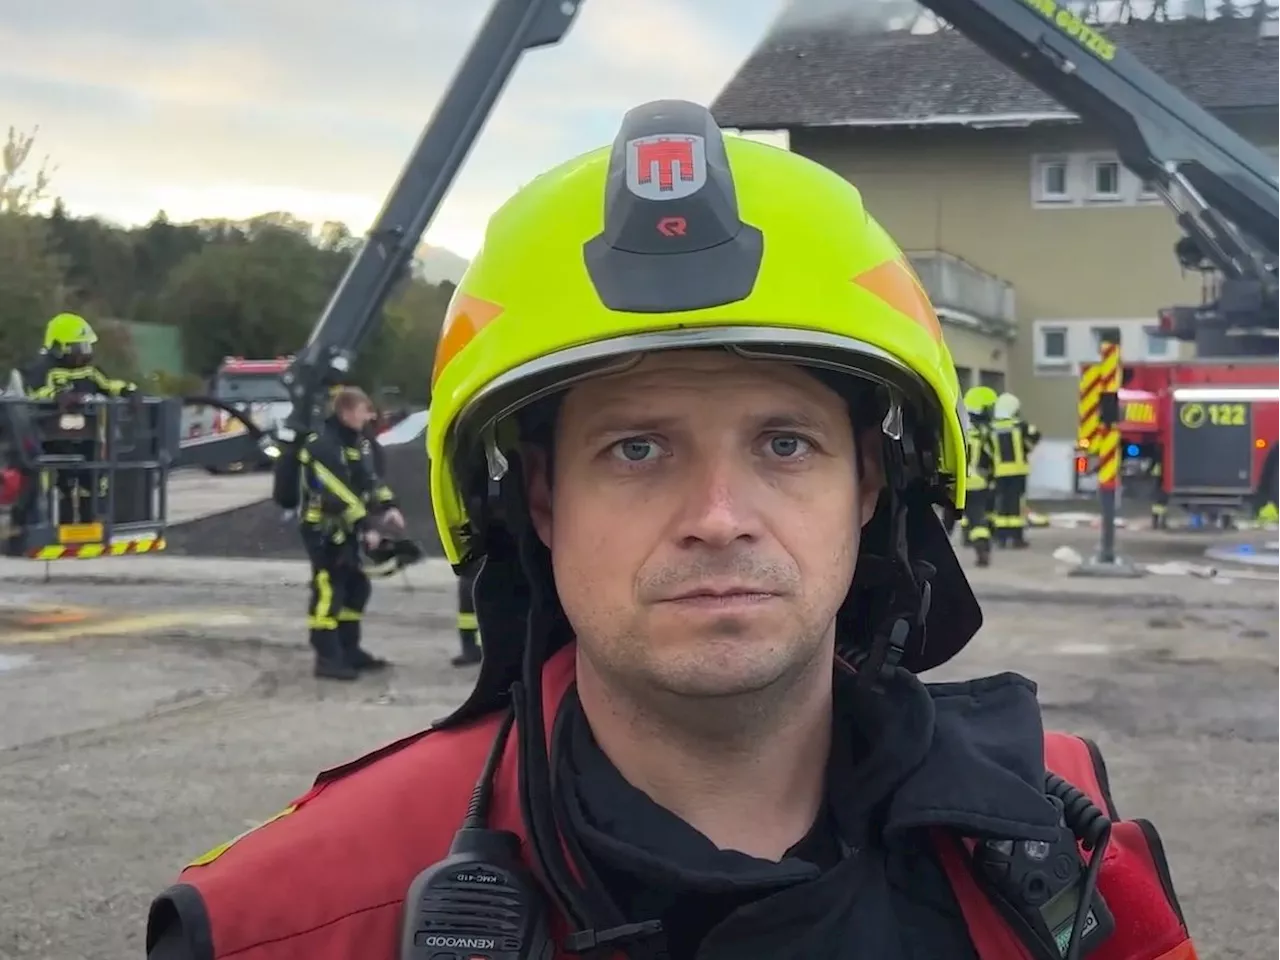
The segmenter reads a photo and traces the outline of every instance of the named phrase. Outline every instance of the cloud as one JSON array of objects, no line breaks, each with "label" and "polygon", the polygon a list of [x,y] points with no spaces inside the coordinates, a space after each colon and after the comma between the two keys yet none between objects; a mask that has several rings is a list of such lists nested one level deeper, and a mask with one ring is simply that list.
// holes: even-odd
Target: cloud
[{"label": "cloud", "polygon": [[[447,3],[442,0],[196,0],[174,3],[163,0],[51,0],[8,12],[0,25],[0,125],[41,126],[37,147],[58,163],[55,185],[76,213],[102,213],[128,222],[146,219],[161,205],[174,218],[284,208],[314,219],[342,218],[361,231],[375,214],[486,14],[487,2]],[[671,96],[710,101],[782,7],[780,0],[588,0],[562,46],[525,56],[428,235],[433,242],[473,253],[488,213],[521,184],[562,159],[610,139],[623,111],[641,101]]]}]

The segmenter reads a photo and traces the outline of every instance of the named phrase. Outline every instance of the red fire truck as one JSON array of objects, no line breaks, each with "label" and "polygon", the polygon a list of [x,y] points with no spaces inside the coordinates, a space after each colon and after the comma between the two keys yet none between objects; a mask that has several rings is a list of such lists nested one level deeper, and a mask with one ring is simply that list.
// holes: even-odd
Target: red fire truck
[{"label": "red fire truck", "polygon": [[[286,420],[291,408],[289,396],[280,378],[292,361],[293,357],[279,357],[272,359],[248,359],[241,357],[226,357],[210,382],[210,396],[245,414],[254,425],[263,431],[272,432]],[[206,406],[192,412],[187,433],[187,442],[218,438],[245,432],[245,424],[224,410]],[[210,465],[205,468],[214,473],[251,467],[264,468],[271,464],[265,457],[255,464],[238,462],[224,465]]]},{"label": "red fire truck", "polygon": [[[1149,465],[1160,464],[1159,483],[1170,504],[1194,513],[1249,514],[1276,495],[1260,487],[1276,481],[1263,468],[1280,435],[1280,368],[1275,357],[1233,358],[1126,364],[1119,398],[1124,461],[1134,467],[1125,471],[1128,476],[1150,475]],[[1082,454],[1077,460],[1077,473],[1091,472],[1091,458]]]}]

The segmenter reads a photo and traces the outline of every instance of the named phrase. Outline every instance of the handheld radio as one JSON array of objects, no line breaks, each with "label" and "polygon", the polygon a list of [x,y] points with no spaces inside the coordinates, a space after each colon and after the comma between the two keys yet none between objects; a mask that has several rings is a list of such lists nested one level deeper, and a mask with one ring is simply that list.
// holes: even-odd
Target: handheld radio
[{"label": "handheld radio", "polygon": [[554,951],[547,924],[548,913],[544,895],[529,871],[521,863],[519,838],[510,832],[491,830],[486,826],[495,771],[508,738],[515,714],[508,711],[483,767],[463,825],[454,838],[447,858],[421,872],[411,884],[404,905],[400,954],[401,960],[550,960]]},{"label": "handheld radio", "polygon": [[[985,839],[974,848],[973,859],[997,906],[1022,934],[1022,940],[1046,960],[1076,960],[1093,952],[1115,929],[1114,919],[1095,885],[1110,831],[1110,821],[1078,790],[1053,774],[1046,775],[1047,798],[1058,808],[1061,829],[1054,841]],[[1093,851],[1087,866],[1083,859],[1077,841]]]}]

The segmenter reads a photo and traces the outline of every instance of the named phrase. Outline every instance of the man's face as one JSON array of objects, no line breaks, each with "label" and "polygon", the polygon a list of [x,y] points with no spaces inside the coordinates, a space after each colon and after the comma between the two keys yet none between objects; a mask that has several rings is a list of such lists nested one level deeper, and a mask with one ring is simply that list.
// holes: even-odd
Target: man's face
[{"label": "man's face", "polygon": [[851,420],[844,400],[798,366],[747,360],[717,350],[651,354],[633,371],[583,382],[566,395],[557,422],[551,478],[544,459],[531,459],[530,500],[535,528],[551,553],[558,593],[584,655],[598,672],[632,688],[703,698],[748,694],[799,675],[820,656],[830,660],[835,616],[850,587],[863,523],[871,516],[881,483],[877,443],[866,442],[866,476],[860,476]]}]

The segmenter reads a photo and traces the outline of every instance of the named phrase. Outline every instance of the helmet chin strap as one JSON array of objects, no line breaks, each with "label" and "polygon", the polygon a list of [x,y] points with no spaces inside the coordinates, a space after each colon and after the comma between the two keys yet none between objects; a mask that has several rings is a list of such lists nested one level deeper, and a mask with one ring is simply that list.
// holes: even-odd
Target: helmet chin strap
[{"label": "helmet chin strap", "polygon": [[868,579],[857,586],[859,591],[870,596],[870,643],[859,642],[864,638],[856,633],[847,637],[844,644],[848,651],[840,651],[857,672],[857,685],[862,689],[882,688],[895,674],[908,650],[923,650],[926,638],[926,623],[932,600],[931,578],[935,571],[931,563],[911,561],[907,548],[907,507],[896,490],[889,488],[883,508],[889,511],[890,556],[866,556],[859,562],[859,576],[866,575]]},{"label": "helmet chin strap", "polygon": [[912,482],[908,465],[914,460],[911,433],[901,430],[892,406],[885,419],[882,455],[888,482],[877,510],[884,510],[888,528],[882,545],[864,542],[849,600],[864,600],[866,617],[843,618],[837,629],[837,653],[857,671],[857,685],[864,689],[882,688],[895,674],[908,651],[923,651],[926,640],[926,624],[932,601],[931,579],[937,571],[932,564],[911,559],[908,535],[908,490]]}]

